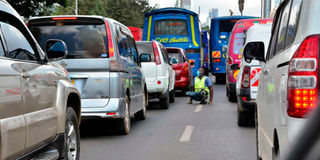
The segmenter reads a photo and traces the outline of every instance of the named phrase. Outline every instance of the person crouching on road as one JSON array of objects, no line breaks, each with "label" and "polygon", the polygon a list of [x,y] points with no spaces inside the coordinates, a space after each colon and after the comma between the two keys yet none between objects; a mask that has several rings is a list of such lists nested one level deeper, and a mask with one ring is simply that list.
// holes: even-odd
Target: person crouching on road
[{"label": "person crouching on road", "polygon": [[190,97],[190,102],[189,100],[188,104],[192,104],[192,101],[200,101],[200,104],[207,104],[207,102],[206,100],[209,95],[210,99],[209,103],[211,106],[213,99],[213,86],[211,81],[208,77],[204,75],[205,73],[205,69],[201,67],[197,72],[197,76],[194,78],[193,85],[191,88],[191,92],[187,92],[186,95]]}]

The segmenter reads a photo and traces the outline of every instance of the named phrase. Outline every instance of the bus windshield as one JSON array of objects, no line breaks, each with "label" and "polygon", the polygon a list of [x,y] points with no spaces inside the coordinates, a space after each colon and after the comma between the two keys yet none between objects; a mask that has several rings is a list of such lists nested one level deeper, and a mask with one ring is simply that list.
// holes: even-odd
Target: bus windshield
[{"label": "bus windshield", "polygon": [[186,20],[159,20],[155,21],[155,27],[154,34],[157,35],[188,35],[188,29]]},{"label": "bus windshield", "polygon": [[235,20],[220,20],[219,25],[219,32],[231,32],[233,28],[237,21]]}]

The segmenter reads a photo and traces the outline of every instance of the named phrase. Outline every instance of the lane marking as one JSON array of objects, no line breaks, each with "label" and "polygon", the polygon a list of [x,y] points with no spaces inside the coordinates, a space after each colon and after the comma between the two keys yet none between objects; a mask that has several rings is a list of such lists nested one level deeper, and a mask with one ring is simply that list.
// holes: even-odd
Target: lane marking
[{"label": "lane marking", "polygon": [[196,110],[195,108],[194,112],[201,112],[203,109],[203,105],[197,105]]},{"label": "lane marking", "polygon": [[182,142],[186,142],[190,141],[194,128],[194,126],[189,125],[188,124],[185,128],[183,133],[179,141]]}]

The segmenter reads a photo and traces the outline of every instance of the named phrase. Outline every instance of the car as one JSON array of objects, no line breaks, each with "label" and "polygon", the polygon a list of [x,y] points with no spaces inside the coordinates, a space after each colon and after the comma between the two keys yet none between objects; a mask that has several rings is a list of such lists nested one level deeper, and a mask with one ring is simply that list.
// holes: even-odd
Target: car
[{"label": "car", "polygon": [[243,47],[245,43],[246,36],[246,33],[250,27],[256,24],[264,24],[271,23],[273,19],[245,19],[237,21],[237,22],[233,28],[232,32],[231,33],[228,47],[226,57],[226,64],[225,62],[226,68],[226,94],[230,102],[235,102],[237,101],[236,90],[236,84],[237,78],[239,71],[239,64],[240,64],[243,52]]},{"label": "car", "polygon": [[[242,56],[240,65],[240,69],[237,78],[236,85],[237,107],[238,117],[237,122],[239,126],[243,126],[254,125],[254,115],[256,104],[256,98],[258,91],[259,79],[261,68],[259,61],[253,59],[250,64],[246,62]],[[270,40],[272,24],[258,24],[249,28],[245,36],[246,40],[245,45],[251,42],[263,42],[265,47],[268,46]]]},{"label": "car", "polygon": [[189,63],[188,64],[188,59],[183,49],[181,48],[169,47],[167,48],[169,59],[172,65],[171,65],[175,72],[175,90],[180,90],[184,92],[184,93],[190,90],[190,88],[192,85],[193,77],[192,73],[192,69]]},{"label": "car", "polygon": [[138,41],[137,44],[138,50],[140,57],[150,57],[141,62],[141,66],[146,80],[148,94],[150,99],[159,98],[160,102],[160,107],[164,109],[168,109],[170,104],[168,103],[173,103],[175,100],[175,72],[170,64],[168,53],[165,47],[160,43],[156,41]]},{"label": "car", "polygon": [[259,60],[262,67],[258,89],[257,102],[257,144],[258,158],[265,160],[275,159],[276,155],[280,155],[297,140],[297,135],[305,123],[310,113],[314,111],[319,95],[319,67],[318,69],[319,56],[320,28],[317,27],[320,23],[315,17],[319,12],[320,1],[316,0],[288,0],[281,3],[275,14],[271,35],[271,39],[269,44],[266,59],[264,56],[264,44],[260,42],[254,42],[249,44],[253,50],[244,50],[245,59],[248,63],[253,59]]},{"label": "car", "polygon": [[61,39],[69,46],[68,53],[66,60],[60,61],[66,68],[73,83],[79,90],[81,94],[82,111],[81,116],[84,120],[89,119],[114,119],[119,122],[116,126],[119,134],[129,134],[131,126],[131,117],[141,120],[146,119],[147,93],[145,79],[141,70],[136,44],[130,31],[126,26],[112,19],[99,16],[71,16],[57,16],[37,17],[31,18],[28,22],[29,28],[43,49],[45,46],[45,42],[49,39]]},{"label": "car", "polygon": [[17,12],[12,8],[8,2],[0,0],[0,69],[0,113],[0,135],[1,139],[0,144],[0,159],[42,159],[46,158],[65,159],[71,159],[78,160],[80,155],[80,137],[79,130],[81,107],[80,95],[78,90],[72,84],[68,76],[68,72],[59,64],[55,61],[62,59],[66,56],[67,50],[65,43],[63,41],[50,39],[46,42],[45,52],[41,49]]}]

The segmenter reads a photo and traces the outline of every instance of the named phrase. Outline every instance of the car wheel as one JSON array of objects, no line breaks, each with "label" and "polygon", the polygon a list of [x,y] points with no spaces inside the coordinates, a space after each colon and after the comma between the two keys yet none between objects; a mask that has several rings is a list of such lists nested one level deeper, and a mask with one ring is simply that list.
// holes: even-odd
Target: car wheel
[{"label": "car wheel", "polygon": [[257,160],[261,160],[263,159],[259,157],[259,143],[258,128],[258,118],[257,107],[255,110],[255,115],[254,113],[255,119],[255,124],[256,138],[256,146]]},{"label": "car wheel", "polygon": [[175,90],[173,89],[169,94],[170,99],[170,103],[174,103],[175,101]]},{"label": "car wheel", "polygon": [[228,101],[231,102],[237,102],[237,98],[236,95],[229,92],[228,93]]},{"label": "car wheel", "polygon": [[238,118],[237,122],[238,126],[242,127],[243,126],[248,126],[250,122],[249,119],[249,114],[250,113],[241,111],[240,112],[239,105],[238,103],[237,110],[238,114]]},{"label": "car wheel", "polygon": [[124,114],[124,118],[121,118],[119,121],[118,128],[119,126],[118,132],[119,130],[119,134],[126,135],[128,135],[130,131],[131,125],[130,107],[130,102],[128,96],[126,96],[126,101]]},{"label": "car wheel", "polygon": [[144,92],[143,98],[143,102],[142,106],[143,104],[142,108],[143,106],[142,110],[141,110],[135,114],[135,119],[140,120],[145,120],[146,118],[146,113],[148,101],[147,94],[148,93]]},{"label": "car wheel", "polygon": [[66,120],[65,131],[65,138],[66,142],[65,143],[66,155],[65,159],[68,160],[79,160],[80,152],[80,138],[79,123],[75,112],[72,107],[68,107],[67,110]]},{"label": "car wheel", "polygon": [[164,109],[168,109],[170,104],[169,103],[169,92],[167,91],[166,93],[159,98],[160,102],[160,108]]}]

